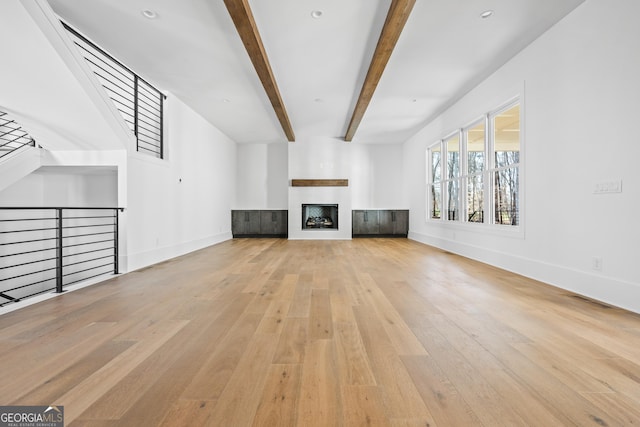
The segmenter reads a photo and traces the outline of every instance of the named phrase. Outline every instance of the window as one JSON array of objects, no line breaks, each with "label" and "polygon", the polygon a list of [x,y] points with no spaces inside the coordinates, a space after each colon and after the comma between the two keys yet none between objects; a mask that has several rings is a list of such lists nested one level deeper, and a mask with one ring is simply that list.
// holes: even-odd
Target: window
[{"label": "window", "polygon": [[517,102],[508,105],[494,113],[490,113],[462,130],[448,136],[430,146],[427,151],[427,182],[430,195],[428,199],[428,218],[432,220],[453,221],[481,224],[485,223],[499,225],[520,226],[520,171],[521,151],[520,128],[520,106]]},{"label": "window", "polygon": [[494,182],[494,222],[498,224],[519,225],[519,186],[520,142],[520,109],[518,104],[492,116],[493,140],[493,163],[492,174]]},{"label": "window", "polygon": [[430,168],[431,175],[429,180],[430,186],[431,203],[430,204],[431,209],[430,212],[430,218],[435,219],[441,219],[442,195],[442,155],[441,144],[438,143],[429,150],[429,158],[431,159]]},{"label": "window", "polygon": [[460,134],[457,133],[445,140],[444,145],[446,152],[447,161],[446,166],[446,179],[444,182],[446,200],[447,220],[460,220],[460,168]]},{"label": "window", "polygon": [[464,130],[467,152],[466,183],[466,208],[468,222],[484,223],[484,173],[486,168],[485,163],[486,145],[485,138],[486,134],[485,127],[485,122],[484,120]]}]

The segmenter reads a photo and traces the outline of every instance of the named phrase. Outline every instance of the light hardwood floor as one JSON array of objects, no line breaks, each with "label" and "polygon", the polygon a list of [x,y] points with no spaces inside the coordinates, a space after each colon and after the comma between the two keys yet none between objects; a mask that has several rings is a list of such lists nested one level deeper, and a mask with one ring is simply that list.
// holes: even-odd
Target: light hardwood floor
[{"label": "light hardwood floor", "polygon": [[640,316],[591,301],[540,283],[404,239],[359,239],[351,241],[289,241],[282,239],[237,239],[0,316],[0,405],[64,405],[67,426],[365,426],[615,426],[640,424]]}]

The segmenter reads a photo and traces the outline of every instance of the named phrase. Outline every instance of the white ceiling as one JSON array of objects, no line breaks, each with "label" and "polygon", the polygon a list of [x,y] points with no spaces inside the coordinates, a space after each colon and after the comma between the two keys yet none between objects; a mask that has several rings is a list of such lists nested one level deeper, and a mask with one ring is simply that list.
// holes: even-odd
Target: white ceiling
[{"label": "white ceiling", "polygon": [[[232,139],[240,143],[287,141],[285,136],[222,0],[48,0],[55,12],[65,20],[159,88],[181,99]],[[366,113],[354,138],[354,143],[401,143],[585,0],[417,0]],[[343,138],[390,4],[390,0],[250,0],[250,4],[297,140],[320,137]],[[140,12],[149,9],[157,13],[157,19],[149,20]],[[480,19],[480,13],[488,9],[495,10],[492,18]],[[319,20],[310,15],[315,9],[324,12]]]}]

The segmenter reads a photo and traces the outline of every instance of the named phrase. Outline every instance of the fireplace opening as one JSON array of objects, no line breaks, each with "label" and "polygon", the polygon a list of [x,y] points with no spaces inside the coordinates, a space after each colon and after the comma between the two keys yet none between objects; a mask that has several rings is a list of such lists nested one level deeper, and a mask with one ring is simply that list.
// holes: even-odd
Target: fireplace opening
[{"label": "fireplace opening", "polygon": [[302,204],[302,230],[321,230],[325,229],[336,230],[338,229],[338,204]]}]

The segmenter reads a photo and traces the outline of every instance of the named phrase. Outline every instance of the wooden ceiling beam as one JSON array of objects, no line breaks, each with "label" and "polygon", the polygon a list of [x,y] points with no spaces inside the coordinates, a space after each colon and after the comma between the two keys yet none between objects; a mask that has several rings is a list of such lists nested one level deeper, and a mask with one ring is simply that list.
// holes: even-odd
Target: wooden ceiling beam
[{"label": "wooden ceiling beam", "polygon": [[355,134],[366,111],[380,79],[414,5],[416,0],[392,0],[384,25],[364,82],[357,102],[345,136],[345,141],[352,141]]},{"label": "wooden ceiling beam", "polygon": [[223,0],[257,73],[271,103],[288,141],[295,141],[295,136],[290,122],[274,76],[258,30],[252,13],[249,5],[248,0]]}]

